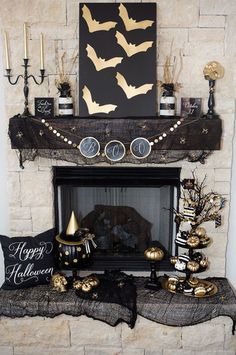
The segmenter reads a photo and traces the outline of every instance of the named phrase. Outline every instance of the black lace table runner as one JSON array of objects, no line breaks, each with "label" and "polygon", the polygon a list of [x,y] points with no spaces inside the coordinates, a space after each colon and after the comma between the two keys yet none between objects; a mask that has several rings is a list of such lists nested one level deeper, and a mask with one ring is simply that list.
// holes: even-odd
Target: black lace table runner
[{"label": "black lace table runner", "polygon": [[[148,278],[140,277],[135,277],[127,278],[127,276],[122,280],[119,275],[119,282],[125,282],[122,287],[118,286],[118,282],[115,287],[116,278],[107,282],[103,283],[104,287],[96,290],[98,297],[93,298],[92,295],[77,295],[74,289],[70,289],[65,293],[59,293],[51,288],[49,285],[42,285],[27,289],[19,290],[0,290],[0,315],[11,317],[37,316],[50,317],[54,317],[60,314],[65,314],[75,316],[86,315],[95,319],[103,321],[113,326],[122,321],[127,323],[131,328],[134,326],[137,314],[156,322],[172,326],[185,326],[192,325],[206,321],[219,316],[227,316],[231,317],[235,326],[236,318],[236,297],[226,278],[209,278],[208,280],[214,282],[218,288],[218,292],[214,296],[203,298],[198,298],[170,293],[163,289],[156,291],[147,290],[144,286]],[[110,288],[106,294],[106,289]],[[113,291],[110,287],[114,287]]]}]

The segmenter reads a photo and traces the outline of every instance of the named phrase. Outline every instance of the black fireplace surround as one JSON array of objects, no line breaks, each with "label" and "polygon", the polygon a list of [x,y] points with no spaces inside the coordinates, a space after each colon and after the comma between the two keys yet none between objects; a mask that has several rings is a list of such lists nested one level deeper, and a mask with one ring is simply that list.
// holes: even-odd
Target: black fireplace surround
[{"label": "black fireplace surround", "polygon": [[[158,246],[164,249],[165,253],[165,258],[160,262],[158,266],[160,270],[167,271],[173,269],[169,262],[169,255],[175,253],[175,247],[173,241],[175,228],[172,210],[175,202],[175,208],[178,208],[178,203],[180,192],[180,168],[119,167],[67,167],[53,167],[53,174],[54,195],[55,217],[55,225],[58,233],[65,229],[68,222],[71,209],[74,209],[81,226],[88,227],[95,233],[98,246],[86,268],[92,270],[112,270],[116,269],[134,271],[142,271],[149,270],[149,263],[144,259],[143,251],[150,246]],[[151,236],[148,240],[142,236],[137,238],[140,245],[134,244],[130,244],[134,235],[128,243],[126,241],[118,242],[114,231],[120,230],[121,226],[125,226],[125,236],[130,229],[130,226],[135,226],[134,230],[143,233],[143,230],[147,231],[147,226],[150,225],[150,230],[154,228],[155,220],[155,209],[152,215],[154,215],[154,220],[147,219],[143,218],[142,211],[148,203],[148,209],[153,210],[150,206],[148,196],[152,196],[152,192],[162,194],[156,191],[161,188],[169,192],[169,195],[163,199],[168,200],[168,209],[162,206],[161,211],[157,212],[157,219],[160,225],[165,218],[165,225],[168,225],[168,229],[159,229],[159,231],[167,231],[160,237],[164,242],[165,246],[159,242],[156,236]],[[117,191],[130,190],[132,196],[136,194],[134,188],[140,188],[139,193],[141,193],[139,200],[141,204],[136,211],[137,196],[131,208],[127,205],[115,206],[111,202],[107,204],[95,204],[93,212],[90,207],[88,215],[79,217],[78,208],[86,203],[86,197],[94,194],[93,189],[98,189],[100,197],[101,193],[101,188],[112,190],[113,188]],[[112,247],[107,246],[102,238],[99,234],[100,225],[92,220],[93,214],[97,217],[99,209],[102,210],[101,214],[108,214],[110,219],[115,220],[120,219],[113,228],[111,226],[113,238]],[[76,201],[76,206],[70,200],[67,206],[62,206],[66,200],[74,199],[78,188],[82,188],[85,197]],[[128,215],[126,223],[121,221],[125,213]],[[117,217],[117,212],[123,209],[123,213]],[[88,188],[88,195],[85,192],[84,188]],[[155,190],[149,190],[147,195],[148,188],[152,188]],[[154,196],[149,200],[155,201]],[[154,204],[154,209],[158,206]],[[66,194],[66,198],[62,197]]]}]

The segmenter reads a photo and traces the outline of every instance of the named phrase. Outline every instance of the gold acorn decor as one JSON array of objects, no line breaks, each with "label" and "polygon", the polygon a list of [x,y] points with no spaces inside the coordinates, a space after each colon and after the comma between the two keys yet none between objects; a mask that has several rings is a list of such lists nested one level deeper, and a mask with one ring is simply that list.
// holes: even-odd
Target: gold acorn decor
[{"label": "gold acorn decor", "polygon": [[161,286],[156,275],[157,261],[161,261],[164,257],[164,253],[163,250],[157,247],[150,247],[144,251],[144,255],[147,260],[150,261],[151,272],[149,281],[147,282],[146,287],[146,288],[156,290],[160,288]]},{"label": "gold acorn decor", "polygon": [[96,246],[94,241],[95,235],[90,233],[88,229],[79,227],[79,224],[76,219],[74,211],[72,211],[68,225],[65,232],[60,233],[56,236],[57,246],[57,252],[59,268],[72,270],[74,278],[77,279],[77,273],[78,269],[82,267],[87,261],[91,254],[91,246],[95,248]]}]

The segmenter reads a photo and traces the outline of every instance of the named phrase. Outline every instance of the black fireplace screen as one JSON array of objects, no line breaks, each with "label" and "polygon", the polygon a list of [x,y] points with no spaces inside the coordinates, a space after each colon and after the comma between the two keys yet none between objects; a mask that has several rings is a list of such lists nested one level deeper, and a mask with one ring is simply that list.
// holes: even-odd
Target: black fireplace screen
[{"label": "black fireplace screen", "polygon": [[173,252],[173,242],[174,226],[172,210],[176,205],[178,199],[179,169],[117,168],[66,168],[54,168],[55,201],[56,205],[56,221],[59,232],[65,230],[72,210],[74,211],[81,227],[86,227],[95,234],[97,247],[94,254],[95,268],[99,269],[114,267],[130,269],[144,269],[148,266],[143,257],[144,250],[153,244],[164,249],[167,257]]}]

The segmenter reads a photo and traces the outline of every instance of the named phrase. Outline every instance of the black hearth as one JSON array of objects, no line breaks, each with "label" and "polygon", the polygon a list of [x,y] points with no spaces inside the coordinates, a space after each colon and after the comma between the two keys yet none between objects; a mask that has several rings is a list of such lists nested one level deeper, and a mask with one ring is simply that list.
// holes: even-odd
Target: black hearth
[{"label": "black hearth", "polygon": [[79,167],[54,167],[55,224],[58,232],[65,230],[72,210],[74,210],[80,225],[89,228],[96,236],[97,248],[93,255],[92,262],[89,268],[96,270],[112,269],[133,270],[149,270],[149,264],[144,258],[143,253],[146,248],[153,245],[158,246],[165,250],[166,258],[161,262],[160,269],[165,270],[169,269],[168,257],[175,252],[173,238],[175,231],[172,209],[177,206],[180,182],[180,168],[153,168]]}]

